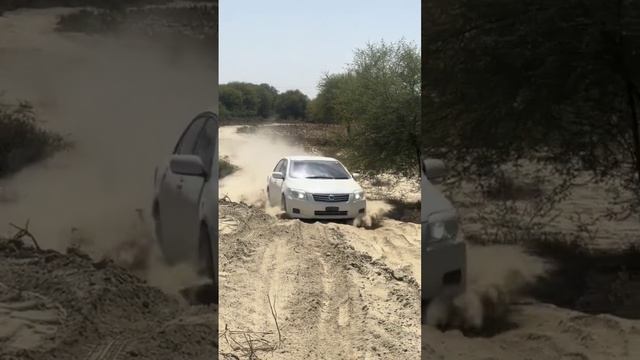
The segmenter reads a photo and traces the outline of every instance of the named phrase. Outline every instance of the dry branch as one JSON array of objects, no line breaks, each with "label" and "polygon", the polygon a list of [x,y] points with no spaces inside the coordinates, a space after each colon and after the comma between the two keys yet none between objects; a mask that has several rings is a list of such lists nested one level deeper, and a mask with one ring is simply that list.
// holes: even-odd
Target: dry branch
[{"label": "dry branch", "polygon": [[269,304],[272,316],[273,316],[275,324],[277,329],[278,335],[278,347],[282,342],[282,338],[280,328],[278,322],[277,315],[277,311],[275,306],[276,304],[276,298],[275,294],[274,297],[273,306],[271,303],[270,297],[267,293],[267,297]]},{"label": "dry branch", "polygon": [[[258,359],[257,352],[272,352],[278,349],[283,342],[276,307],[276,296],[272,304],[269,294],[266,296],[269,303],[270,311],[275,323],[278,337],[277,342],[268,338],[275,336],[276,332],[270,331],[231,330],[226,324],[224,331],[218,336],[224,338],[229,347],[235,352],[238,352],[249,359]],[[238,358],[233,354],[228,353],[223,355],[230,358]]]},{"label": "dry branch", "polygon": [[25,225],[24,227],[20,227],[12,223],[8,224],[18,230],[18,232],[14,235],[12,239],[15,240],[21,240],[25,237],[28,237],[32,241],[34,245],[37,250],[41,250],[41,249],[38,243],[32,233],[28,230],[29,224],[29,220],[27,220]]}]

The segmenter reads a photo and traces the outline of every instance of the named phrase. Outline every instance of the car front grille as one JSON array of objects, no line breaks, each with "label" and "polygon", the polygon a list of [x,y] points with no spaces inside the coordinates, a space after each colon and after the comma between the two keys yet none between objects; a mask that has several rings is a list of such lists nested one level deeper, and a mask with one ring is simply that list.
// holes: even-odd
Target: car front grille
[{"label": "car front grille", "polygon": [[318,216],[344,216],[348,214],[348,212],[346,211],[314,211],[314,214]]},{"label": "car front grille", "polygon": [[347,202],[349,199],[349,194],[313,194],[313,197],[314,201],[321,202]]}]

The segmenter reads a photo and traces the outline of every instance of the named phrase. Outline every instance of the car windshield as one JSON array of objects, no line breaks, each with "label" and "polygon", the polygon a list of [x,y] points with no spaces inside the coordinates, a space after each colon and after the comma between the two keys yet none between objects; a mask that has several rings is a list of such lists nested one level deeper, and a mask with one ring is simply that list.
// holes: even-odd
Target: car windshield
[{"label": "car windshield", "polygon": [[295,161],[292,161],[289,175],[293,178],[316,179],[349,179],[350,176],[346,169],[337,161],[325,160],[299,160]]}]

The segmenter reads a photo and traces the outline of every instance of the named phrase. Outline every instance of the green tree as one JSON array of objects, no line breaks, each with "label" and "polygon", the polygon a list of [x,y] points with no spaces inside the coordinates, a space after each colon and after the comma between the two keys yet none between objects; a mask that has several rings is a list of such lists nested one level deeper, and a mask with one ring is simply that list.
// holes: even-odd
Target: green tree
[{"label": "green tree", "polygon": [[256,84],[241,82],[232,82],[220,85],[220,106],[225,108],[224,115],[221,110],[221,117],[247,117],[251,118],[256,117],[267,118],[273,115],[274,111],[276,98],[278,93],[276,89],[272,86],[267,84]]},{"label": "green tree", "polygon": [[268,118],[274,114],[275,103],[278,93],[278,91],[272,86],[265,83],[259,84],[259,90],[258,94],[259,98],[259,102],[257,110],[258,115],[264,118]]},{"label": "green tree", "polygon": [[219,100],[222,105],[231,113],[242,109],[243,103],[243,93],[233,86],[229,85],[221,85],[219,89]]},{"label": "green tree", "polygon": [[349,133],[346,143],[347,155],[355,166],[378,171],[392,170],[415,173],[418,168],[418,138],[421,115],[420,87],[421,83],[421,63],[419,49],[413,44],[401,40],[393,43],[383,42],[373,43],[355,51],[354,59],[345,73],[325,77],[320,85],[319,100],[327,102],[323,105],[324,116],[334,119],[346,125]]},{"label": "green tree", "polygon": [[299,90],[290,90],[283,93],[279,94],[276,100],[276,104],[275,109],[278,116],[283,119],[304,119],[307,113],[307,105],[309,101],[309,98]]},{"label": "green tree", "polygon": [[423,144],[428,154],[448,158],[451,164],[466,175],[491,176],[503,164],[526,158],[540,163],[554,165],[559,174],[570,178],[579,171],[590,170],[599,180],[622,179],[624,188],[636,194],[635,199],[626,199],[627,210],[640,207],[640,141],[636,103],[640,97],[640,51],[640,4],[630,1],[585,0],[520,2],[493,0],[478,2],[462,0],[433,0],[423,10],[423,42],[429,55],[424,64],[424,93]]},{"label": "green tree", "polygon": [[344,106],[342,99],[349,90],[353,77],[351,73],[339,73],[335,74],[326,74],[320,82],[318,86],[319,93],[314,100],[314,105],[309,115],[310,120],[314,122],[327,123],[336,123],[350,121],[344,118],[345,114],[341,112],[348,108]]}]

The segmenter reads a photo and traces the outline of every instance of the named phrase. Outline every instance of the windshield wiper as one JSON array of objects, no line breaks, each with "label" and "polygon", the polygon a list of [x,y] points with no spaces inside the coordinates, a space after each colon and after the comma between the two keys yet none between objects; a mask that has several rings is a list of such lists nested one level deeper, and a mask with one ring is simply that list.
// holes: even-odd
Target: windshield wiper
[{"label": "windshield wiper", "polygon": [[333,177],[321,176],[308,176],[310,177],[306,177],[306,179],[334,179]]}]

